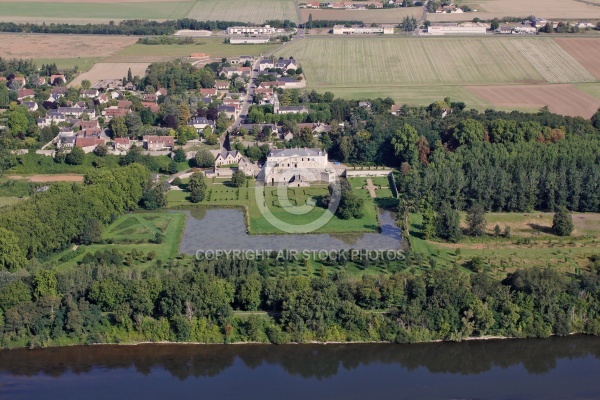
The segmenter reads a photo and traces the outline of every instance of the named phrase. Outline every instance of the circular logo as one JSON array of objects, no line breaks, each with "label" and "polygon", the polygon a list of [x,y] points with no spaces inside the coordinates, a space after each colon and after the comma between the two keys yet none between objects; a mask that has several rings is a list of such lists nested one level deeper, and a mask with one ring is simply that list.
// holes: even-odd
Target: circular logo
[{"label": "circular logo", "polygon": [[[327,160],[326,153],[317,150],[317,155],[309,153],[305,154],[281,155],[274,153],[270,154],[263,168],[262,179],[257,180],[255,192],[255,197],[258,208],[265,219],[274,227],[286,233],[312,233],[327,224],[333,217],[339,205],[341,196],[341,188],[339,179],[334,169],[329,167]],[[329,195],[324,197],[321,202],[326,208],[319,205],[317,199],[309,195],[305,201],[305,196],[297,196],[297,190],[317,185],[325,185],[328,184]],[[315,208],[321,208],[323,212],[308,216]],[[298,222],[301,215],[306,215],[306,221]],[[289,150],[282,150],[281,153],[292,152]],[[296,223],[292,223],[288,219],[293,219]],[[289,194],[294,194],[292,199]]]}]

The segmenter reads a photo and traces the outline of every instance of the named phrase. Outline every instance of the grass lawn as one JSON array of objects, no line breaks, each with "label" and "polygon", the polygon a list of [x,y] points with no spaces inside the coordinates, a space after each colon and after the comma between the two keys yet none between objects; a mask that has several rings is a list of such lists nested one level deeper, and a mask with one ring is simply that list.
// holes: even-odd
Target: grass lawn
[{"label": "grass lawn", "polygon": [[30,195],[30,191],[32,184],[28,181],[24,179],[0,179],[0,197],[25,197]]},{"label": "grass lawn", "polygon": [[[262,214],[257,203],[255,192],[256,188],[254,180],[249,180],[248,187],[234,188],[229,181],[224,179],[207,179],[207,197],[199,204],[207,206],[238,206],[247,208],[249,219],[249,233],[254,234],[273,234],[282,233],[279,229],[273,226]],[[302,225],[317,219],[329,211],[320,206],[321,199],[329,193],[326,185],[314,185],[309,187],[293,188],[287,188],[287,196],[291,206],[300,206],[307,203],[317,205],[307,213],[301,215],[293,214],[286,210],[278,193],[277,187],[267,187],[265,191],[266,206],[276,218],[289,224]],[[367,190],[358,188],[354,191],[365,201],[363,218],[359,219],[343,220],[334,215],[327,224],[314,232],[318,233],[376,232],[378,228],[377,212],[374,201],[370,197]],[[168,207],[193,206],[188,200],[189,193],[185,190],[171,190],[168,194]],[[184,178],[183,183],[188,183]]]},{"label": "grass lawn", "polygon": [[[106,250],[117,249],[124,255],[130,252],[134,249],[143,253],[144,257],[153,250],[156,254],[155,260],[144,260],[143,264],[149,265],[160,259],[165,263],[178,255],[179,245],[185,222],[186,217],[185,213],[153,212],[130,213],[120,217],[105,229],[103,235],[104,244],[95,244],[87,246],[80,246],[77,256],[66,261],[59,261],[72,251],[70,248],[54,256],[53,260],[60,262],[61,268],[72,267],[82,260],[86,253],[93,253]],[[158,232],[165,236],[161,244],[151,243]]]},{"label": "grass lawn", "polygon": [[233,57],[242,55],[257,56],[277,47],[277,44],[236,45],[228,44],[223,42],[223,38],[204,38],[195,40],[195,44],[181,45],[146,45],[137,43],[130,46],[103,60],[105,62],[148,62],[165,61],[188,56],[193,53],[206,53],[213,57]]},{"label": "grass lawn", "polygon": [[93,65],[99,62],[103,58],[99,57],[75,57],[73,58],[38,58],[34,59],[35,64],[39,66],[46,64],[56,64],[58,69],[71,69],[77,66],[80,72],[85,72],[89,70]]},{"label": "grass lawn", "polygon": [[[502,276],[507,272],[516,268],[533,267],[553,267],[562,271],[573,272],[588,265],[590,255],[600,253],[600,213],[573,214],[575,229],[571,237],[559,237],[551,233],[552,213],[533,212],[535,213],[486,213],[487,226],[485,236],[479,238],[465,237],[457,244],[447,243],[434,240],[423,240],[421,228],[422,219],[420,214],[413,214],[411,218],[411,235],[409,239],[412,251],[419,254],[423,264],[430,264],[431,259],[437,266],[445,266],[457,264],[463,267],[472,257],[481,257],[489,270]],[[497,223],[504,233],[506,226],[510,227],[511,237],[494,237],[493,230]],[[461,213],[463,228],[465,214]]]}]

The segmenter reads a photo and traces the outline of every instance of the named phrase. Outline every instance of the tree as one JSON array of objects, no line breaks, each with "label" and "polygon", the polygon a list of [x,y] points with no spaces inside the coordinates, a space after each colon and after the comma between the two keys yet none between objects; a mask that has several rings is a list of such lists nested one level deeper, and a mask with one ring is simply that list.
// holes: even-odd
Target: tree
[{"label": "tree", "polygon": [[494,31],[499,28],[500,24],[500,23],[498,19],[499,18],[495,18],[491,21],[490,28],[493,32]]},{"label": "tree", "polygon": [[25,266],[26,260],[25,255],[19,245],[17,236],[12,232],[0,227],[0,269],[6,269],[10,271],[15,271]]},{"label": "tree", "polygon": [[172,174],[176,174],[178,171],[178,166],[177,164],[173,159],[169,164],[167,168],[167,172],[172,175]]},{"label": "tree", "polygon": [[13,107],[13,103],[10,106],[10,111],[8,112],[8,116],[7,125],[10,129],[13,136],[20,134],[25,134],[27,130],[29,123],[27,116],[27,108],[23,106],[19,106]]},{"label": "tree", "polygon": [[85,79],[81,81],[81,87],[84,89],[89,89],[91,86],[91,82],[89,80]]},{"label": "tree", "polygon": [[68,155],[67,155],[65,160],[67,164],[74,165],[79,165],[83,164],[85,158],[85,154],[84,150],[80,147],[74,147]]},{"label": "tree", "polygon": [[185,162],[187,159],[187,157],[184,149],[180,148],[179,148],[175,150],[173,154],[173,160],[177,163]]},{"label": "tree", "polygon": [[109,150],[106,144],[102,143],[96,147],[95,151],[94,151],[97,156],[102,157],[106,156],[107,155]]},{"label": "tree", "polygon": [[166,185],[161,182],[149,182],[142,192],[142,196],[140,200],[140,203],[143,208],[149,210],[154,210],[163,207],[167,205],[167,192]]},{"label": "tree", "polygon": [[424,237],[426,240],[430,239],[435,236],[436,230],[436,214],[434,210],[429,203],[426,203],[424,207],[422,207],[422,230]]},{"label": "tree", "polygon": [[206,189],[207,185],[206,186],[204,174],[200,172],[196,172],[191,175],[190,180],[188,185],[188,189],[191,193],[190,198],[191,203],[197,203],[201,201],[205,198]]},{"label": "tree", "polygon": [[241,187],[245,185],[246,181],[246,176],[244,172],[240,170],[237,170],[237,171],[233,173],[231,181],[232,181],[232,184],[236,187]]},{"label": "tree", "polygon": [[86,245],[99,242],[102,238],[103,226],[99,220],[95,218],[88,218],[82,231],[79,236],[79,243]]},{"label": "tree", "polygon": [[263,157],[263,153],[259,146],[254,145],[249,147],[246,152],[247,157],[252,161],[256,161],[262,158]]},{"label": "tree", "polygon": [[413,166],[417,165],[419,154],[418,144],[419,138],[417,130],[406,123],[402,128],[398,129],[392,137],[391,142],[394,147],[394,152],[396,156],[400,158],[400,162],[407,162]]},{"label": "tree", "polygon": [[176,136],[178,141],[181,145],[185,145],[189,140],[197,139],[198,135],[197,130],[192,126],[182,125],[177,129],[177,133]]},{"label": "tree", "polygon": [[451,208],[450,203],[444,202],[438,212],[436,223],[436,232],[437,236],[445,240],[455,243],[459,241],[462,235],[460,227],[460,216],[457,210]]},{"label": "tree", "polygon": [[0,108],[8,108],[9,104],[9,92],[7,87],[5,83],[1,82],[0,83]]},{"label": "tree", "polygon": [[127,78],[128,82],[132,82],[133,80],[133,78],[131,68],[128,69]]},{"label": "tree", "polygon": [[454,136],[460,145],[476,143],[477,142],[481,142],[484,140],[485,132],[484,126],[479,121],[472,119],[466,119],[461,121],[455,129]]},{"label": "tree", "polygon": [[310,13],[309,16],[307,25],[308,29],[312,29],[313,19],[312,13]]},{"label": "tree", "polygon": [[353,218],[358,219],[362,218],[364,214],[364,200],[356,195],[352,190],[342,190],[341,194],[340,201],[337,211],[337,215],[342,219],[349,219]]},{"label": "tree", "polygon": [[197,152],[195,156],[195,161],[198,167],[203,168],[213,167],[215,163],[215,158],[209,150],[205,148],[203,148]]},{"label": "tree", "polygon": [[467,227],[467,233],[471,236],[480,236],[484,234],[486,225],[485,212],[484,208],[478,204],[473,204],[467,211],[466,217]]},{"label": "tree", "polygon": [[574,228],[574,227],[571,215],[566,207],[560,207],[553,217],[552,231],[559,236],[570,236]]},{"label": "tree", "polygon": [[119,116],[112,119],[109,124],[109,128],[112,132],[113,133],[113,137],[124,137],[128,136],[128,126],[127,128],[125,117],[121,117]]}]

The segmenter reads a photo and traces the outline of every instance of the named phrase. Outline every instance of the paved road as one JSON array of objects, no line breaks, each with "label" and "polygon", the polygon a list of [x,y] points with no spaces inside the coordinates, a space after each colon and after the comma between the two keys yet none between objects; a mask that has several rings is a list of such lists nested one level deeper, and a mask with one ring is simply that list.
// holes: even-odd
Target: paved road
[{"label": "paved road", "polygon": [[413,34],[418,36],[421,32],[420,28],[419,27],[423,25],[425,22],[427,17],[428,11],[428,5],[430,0],[426,0],[423,5],[423,12],[422,17],[418,20],[417,24],[417,28],[413,33]]}]

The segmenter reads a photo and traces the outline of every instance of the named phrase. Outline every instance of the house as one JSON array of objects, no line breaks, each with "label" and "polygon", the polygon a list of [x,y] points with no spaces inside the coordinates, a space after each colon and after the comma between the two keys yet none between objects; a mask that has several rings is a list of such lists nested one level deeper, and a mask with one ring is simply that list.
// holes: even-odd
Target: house
[{"label": "house", "polygon": [[371,109],[371,103],[367,101],[359,101],[358,106],[358,107],[363,108]]},{"label": "house", "polygon": [[91,118],[95,118],[95,110],[82,107],[58,107],[56,111],[57,113],[67,115],[71,115],[77,118],[81,118],[82,115],[86,114]]},{"label": "house", "polygon": [[141,102],[142,106],[148,108],[153,112],[156,113],[160,111],[160,106],[153,102]]},{"label": "house", "polygon": [[28,98],[33,98],[35,95],[35,91],[32,89],[21,89],[17,91],[17,100],[20,101],[21,101]]},{"label": "house", "polygon": [[289,70],[290,69],[294,69],[294,70],[298,68],[298,64],[296,63],[294,59],[277,59],[279,60],[275,61],[274,66],[277,69],[281,69],[285,71]]},{"label": "house", "polygon": [[311,8],[316,9],[320,8],[320,6],[319,1],[313,1],[311,2],[307,2],[306,4],[306,8]]},{"label": "house", "polygon": [[26,84],[26,79],[22,76],[15,76],[11,79],[11,83],[14,82],[18,82],[21,88],[22,87]]},{"label": "house", "polygon": [[281,134],[281,139],[287,142],[293,140],[294,136],[294,134],[290,131],[286,131]]},{"label": "house", "polygon": [[280,106],[278,97],[275,93],[273,103],[274,113],[276,114],[280,114],[303,113],[310,113],[311,111],[308,107],[303,105],[301,106]]},{"label": "house", "polygon": [[247,67],[225,67],[222,69],[222,73],[226,75],[229,79],[233,78],[233,75],[236,74],[239,76],[250,76],[251,74],[251,68]]},{"label": "house", "polygon": [[36,102],[32,101],[25,101],[21,102],[21,104],[27,107],[29,111],[37,111],[38,109],[38,105]]},{"label": "house", "polygon": [[262,71],[275,68],[275,64],[274,64],[273,60],[269,59],[263,59],[259,61],[258,67],[259,71],[263,72]]},{"label": "house", "polygon": [[269,137],[278,135],[279,129],[278,131],[278,127],[274,124],[243,124],[239,127],[245,129],[250,133],[254,132],[253,131],[255,126],[258,126],[262,132],[265,128],[268,129]]},{"label": "house", "polygon": [[233,106],[220,105],[217,109],[219,113],[223,113],[229,118],[237,118],[238,113],[239,109]]},{"label": "house", "polygon": [[391,106],[390,114],[397,116],[399,115],[399,112],[402,107],[401,105],[395,104]]},{"label": "house", "polygon": [[151,151],[164,150],[169,150],[173,148],[175,139],[173,136],[144,136],[143,141],[146,148]]},{"label": "house", "polygon": [[100,104],[105,104],[109,101],[108,96],[107,94],[101,94],[97,99],[97,103]]},{"label": "house", "polygon": [[57,147],[60,148],[71,148],[75,147],[76,140],[77,140],[76,136],[72,135],[66,136],[68,135],[62,136],[59,133],[59,136],[57,140]]},{"label": "house", "polygon": [[156,102],[157,98],[156,94],[152,93],[149,94],[145,93],[146,94],[142,94],[141,99],[142,97],[142,101],[152,102]]},{"label": "house", "polygon": [[80,120],[73,124],[73,128],[78,128],[81,130],[86,130],[90,129],[99,130],[100,128],[99,122],[96,120],[88,121],[84,120]]},{"label": "house", "polygon": [[215,83],[215,88],[219,90],[228,90],[229,88],[229,81],[221,80],[216,80]]},{"label": "house", "polygon": [[117,106],[117,108],[121,109],[128,110],[131,108],[132,104],[132,102],[127,100],[119,100]]},{"label": "house", "polygon": [[464,23],[460,24],[452,23],[442,23],[434,24],[430,25],[427,29],[427,35],[458,35],[473,34],[471,35],[481,34],[485,35],[487,30],[489,26],[486,26],[486,24],[479,22],[475,23],[472,22],[468,23]]},{"label": "house", "polygon": [[293,149],[272,149],[267,156],[267,160],[263,167],[264,173],[264,182],[271,185],[280,184],[299,186],[305,185],[311,182],[324,182],[329,183],[334,181],[336,176],[334,169],[329,167],[327,152],[317,148],[297,148]]},{"label": "house", "polygon": [[113,141],[113,146],[115,150],[122,151],[126,151],[130,149],[132,145],[132,140],[128,138],[115,138]]},{"label": "house", "polygon": [[210,97],[203,97],[201,98],[200,98],[199,102],[201,102],[206,105],[208,105],[212,103],[213,99]]},{"label": "house", "polygon": [[201,96],[216,96],[218,93],[217,88],[204,88],[200,89]]},{"label": "house", "polygon": [[96,89],[84,89],[80,91],[80,96],[83,98],[96,98],[100,94],[98,90]]},{"label": "house", "polygon": [[77,137],[75,142],[75,146],[83,148],[86,153],[89,152],[93,151],[97,146],[101,144],[105,144],[105,140],[101,138],[95,137]]},{"label": "house", "polygon": [[58,85],[63,84],[67,82],[66,77],[62,74],[55,74],[50,76],[50,82],[49,80],[50,85]]},{"label": "house", "polygon": [[215,166],[216,168],[220,166],[227,165],[229,165],[237,163],[242,159],[242,154],[238,151],[226,151],[221,153],[220,153],[216,156],[215,161]]},{"label": "house", "polygon": [[160,88],[160,90],[159,88],[155,94],[157,96],[155,97],[166,96],[168,93],[167,89],[163,88]]},{"label": "house", "polygon": [[76,136],[79,138],[85,138],[94,137],[98,138],[102,137],[103,133],[103,131],[98,129],[85,129],[77,132]]},{"label": "house", "polygon": [[253,163],[246,158],[247,157],[242,157],[238,163],[238,170],[243,172],[248,176],[256,177],[259,173],[260,172],[260,168],[257,164]]},{"label": "house", "polygon": [[122,109],[114,106],[106,109],[102,112],[102,115],[108,118],[122,117],[127,115],[130,111],[129,109]]},{"label": "house", "polygon": [[215,121],[211,120],[206,119],[208,118],[202,117],[193,117],[188,124],[188,126],[193,126],[198,132],[199,133],[203,131],[207,126],[210,126],[213,131],[215,130]]},{"label": "house", "polygon": [[532,26],[536,28],[540,28],[545,26],[548,22],[546,19],[542,18],[536,18],[531,21]]}]

